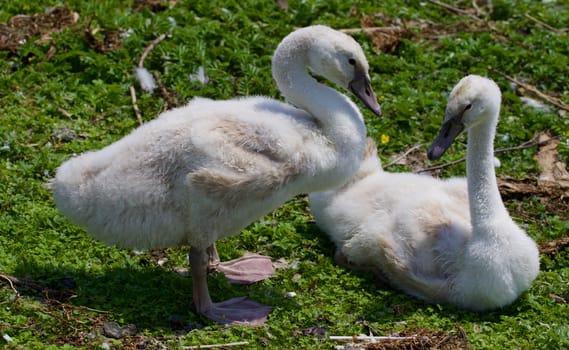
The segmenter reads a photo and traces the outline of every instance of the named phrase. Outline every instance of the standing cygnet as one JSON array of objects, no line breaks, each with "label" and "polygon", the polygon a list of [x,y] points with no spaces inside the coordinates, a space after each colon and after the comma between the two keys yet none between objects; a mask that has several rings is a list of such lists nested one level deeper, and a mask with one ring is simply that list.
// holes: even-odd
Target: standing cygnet
[{"label": "standing cygnet", "polygon": [[[382,114],[371,86],[366,57],[357,42],[347,35],[324,26],[312,26],[293,32],[282,41],[273,56],[273,75],[281,92],[290,104],[264,97],[241,98],[224,101],[196,98],[184,107],[172,110],[136,129],[129,135],[99,151],[85,153],[66,162],[59,168],[51,185],[57,207],[72,221],[84,227],[97,239],[126,248],[157,248],[190,244],[190,260],[193,283],[193,301],[198,313],[220,323],[243,322],[253,324],[264,322],[271,308],[243,298],[236,298],[220,303],[212,303],[207,284],[207,267],[220,265],[214,243],[219,239],[236,234],[252,222],[273,210],[297,194],[323,190],[340,185],[350,178],[358,168],[364,150],[366,132],[362,116],[356,105],[346,96],[318,82],[307,72],[307,68],[341,87],[349,90],[377,115]],[[254,256],[220,268],[227,275],[247,281],[265,278],[272,271],[270,259]]]}]

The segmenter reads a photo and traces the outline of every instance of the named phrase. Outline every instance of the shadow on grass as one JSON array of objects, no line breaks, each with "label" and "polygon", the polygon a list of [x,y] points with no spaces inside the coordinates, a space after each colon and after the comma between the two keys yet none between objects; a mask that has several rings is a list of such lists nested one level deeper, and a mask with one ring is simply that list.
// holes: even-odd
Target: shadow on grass
[{"label": "shadow on grass", "polygon": [[[532,298],[527,290],[518,299],[511,304],[499,309],[489,311],[479,312],[462,309],[450,304],[432,304],[401,292],[386,285],[378,284],[370,273],[357,272],[361,277],[370,283],[365,289],[373,295],[364,307],[365,313],[360,317],[371,324],[375,323],[383,325],[381,331],[387,334],[393,331],[398,331],[403,329],[426,328],[433,330],[451,330],[455,325],[476,324],[498,325],[503,323],[506,318],[524,318],[526,314],[535,313],[538,308],[533,303]],[[391,327],[385,327],[386,323],[391,323]]]},{"label": "shadow on grass", "polygon": [[[478,313],[461,310],[451,305],[435,305],[429,304],[377,283],[372,274],[343,269],[333,263],[334,245],[312,222],[304,220],[290,224],[290,230],[268,230],[255,236],[266,235],[265,252],[276,260],[280,257],[300,262],[300,267],[280,270],[273,279],[248,286],[230,285],[221,274],[210,274],[208,279],[211,296],[214,301],[222,301],[233,297],[244,296],[278,309],[269,316],[269,326],[308,327],[330,318],[332,323],[342,319],[351,320],[355,323],[358,319],[385,325],[391,323],[396,330],[398,322],[413,320],[437,320],[434,324],[450,329],[455,323],[470,322],[500,323],[503,316],[515,316],[519,313],[535,311],[525,293],[511,306],[492,312]],[[23,263],[14,270],[15,276],[28,279],[60,294],[47,296],[66,304],[104,311],[107,320],[113,320],[122,325],[135,324],[137,328],[151,331],[182,333],[214,324],[195,313],[192,303],[192,278],[148,262],[146,258],[135,259],[129,267],[109,268],[103,273],[95,273],[79,269],[65,268],[52,264],[37,264]],[[236,236],[217,245],[234,254],[239,240]],[[36,288],[17,287],[22,294],[45,299],[45,295]],[[259,248],[258,244],[251,242],[239,248],[245,250]],[[299,294],[299,298],[286,298],[285,293],[293,290]],[[303,275],[299,282],[293,281],[296,274]],[[286,222],[288,218],[281,218],[280,222]]]},{"label": "shadow on grass", "polygon": [[[110,269],[101,275],[72,269],[63,270],[54,266],[40,266],[20,265],[15,272],[15,276],[23,282],[15,285],[21,295],[39,299],[44,305],[54,300],[61,305],[69,305],[108,315],[108,320],[113,320],[122,325],[134,324],[138,329],[187,332],[194,329],[214,324],[196,314],[192,301],[192,281],[190,277],[155,266]],[[245,296],[262,303],[276,307],[290,306],[289,302],[284,300],[284,292],[277,290],[270,283],[266,284],[262,282],[248,286],[230,285],[221,273],[212,273],[208,278],[211,297],[215,301],[221,301],[234,297]]]}]

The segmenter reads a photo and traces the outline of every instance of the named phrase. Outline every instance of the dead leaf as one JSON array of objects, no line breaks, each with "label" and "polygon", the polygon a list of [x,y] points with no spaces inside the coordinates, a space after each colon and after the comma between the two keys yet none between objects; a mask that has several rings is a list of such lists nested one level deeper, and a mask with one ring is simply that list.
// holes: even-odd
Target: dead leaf
[{"label": "dead leaf", "polygon": [[177,4],[179,2],[176,0],[167,0],[169,1],[161,0],[133,0],[133,12],[138,12],[146,8],[153,12],[160,12],[166,10],[169,6],[171,7]]},{"label": "dead leaf", "polygon": [[567,219],[569,212],[569,197],[566,190],[561,189],[555,182],[539,182],[537,178],[529,177],[518,179],[503,175],[500,175],[497,179],[500,192],[504,200],[521,200],[527,198],[538,197],[549,213],[557,215],[562,219]]},{"label": "dead leaf", "polygon": [[537,184],[537,180],[533,178],[528,177],[520,179],[514,178],[504,175],[500,175],[497,179],[498,184],[500,192],[505,199],[520,199],[528,196],[533,194],[538,195],[540,191]]},{"label": "dead leaf", "polygon": [[370,36],[375,47],[379,50],[386,53],[391,53],[395,52],[401,40],[401,39],[410,37],[411,33],[405,28],[397,24],[396,21],[387,21],[388,25],[386,26],[378,26],[373,16],[364,15],[360,23],[365,33]]},{"label": "dead leaf", "polygon": [[383,340],[373,343],[368,343],[347,344],[341,347],[346,350],[352,349],[392,350],[401,350],[405,349],[422,350],[432,349],[447,350],[453,350],[470,349],[465,330],[457,324],[454,329],[450,331],[441,331],[425,329],[407,329],[390,335],[396,337],[401,337],[401,339],[389,339]]},{"label": "dead leaf", "polygon": [[31,38],[40,34],[39,42],[51,41],[51,34],[59,32],[64,28],[71,26],[77,23],[79,17],[78,13],[64,7],[57,7],[46,11],[44,14],[24,15],[18,15],[14,16],[5,24],[0,24],[0,50],[7,50],[12,52],[16,52],[18,48]]},{"label": "dead leaf", "polygon": [[391,304],[390,307],[395,313],[401,315],[405,314],[408,310],[408,305],[406,304]]},{"label": "dead leaf", "polygon": [[453,37],[464,32],[471,33],[488,32],[492,32],[497,41],[506,42],[510,40],[496,31],[494,23],[472,18],[463,20],[452,24],[441,24],[422,19],[410,21],[406,21],[402,19],[388,17],[381,13],[377,13],[372,15],[364,15],[360,23],[361,28],[349,29],[343,29],[342,31],[347,33],[364,32],[370,36],[374,44],[377,49],[387,53],[393,53],[397,48],[401,40],[405,38],[409,38],[419,40],[430,40],[437,46],[439,38],[446,37]]},{"label": "dead leaf", "polygon": [[565,299],[553,293],[549,293],[549,297],[557,302],[558,303],[565,304],[568,302]]},{"label": "dead leaf", "polygon": [[539,243],[539,250],[541,254],[552,255],[554,255],[560,252],[560,251],[569,247],[569,236],[565,236],[553,240]]},{"label": "dead leaf", "polygon": [[276,0],[277,5],[282,9],[285,11],[288,11],[289,6],[288,4],[288,0]]},{"label": "dead leaf", "polygon": [[319,339],[324,339],[326,334],[328,331],[326,327],[320,326],[316,326],[312,327],[306,328],[300,330],[301,334],[305,336],[313,336]]},{"label": "dead leaf", "polygon": [[102,28],[97,27],[97,28],[92,29],[88,27],[84,27],[84,33],[85,39],[89,46],[97,51],[102,52],[107,52],[119,49],[122,45],[122,36],[121,38],[122,31]]},{"label": "dead leaf", "polygon": [[552,183],[557,184],[560,188],[565,190],[567,196],[569,199],[569,174],[567,171],[566,166],[560,159],[557,148],[559,143],[559,139],[552,139],[550,134],[547,132],[543,132],[538,135],[538,141],[541,142],[550,139],[550,142],[541,145],[537,154],[536,159],[542,169],[541,173],[538,180],[538,183],[544,186],[552,186]]},{"label": "dead leaf", "polygon": [[569,174],[564,163],[560,159],[557,148],[559,143],[559,140],[550,136],[548,132],[541,132],[536,137],[540,145],[539,150],[536,156],[536,160],[542,168],[542,171],[538,178],[528,177],[520,179],[503,175],[499,176],[497,180],[501,194],[505,200],[512,199],[521,199],[537,196],[545,206],[548,212],[560,216],[561,219],[566,219],[569,212]]}]

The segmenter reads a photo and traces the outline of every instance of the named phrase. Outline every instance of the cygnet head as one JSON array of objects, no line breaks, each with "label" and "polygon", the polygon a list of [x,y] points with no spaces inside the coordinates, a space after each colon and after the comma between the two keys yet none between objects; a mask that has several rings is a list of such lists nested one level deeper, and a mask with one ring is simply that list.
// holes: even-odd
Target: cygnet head
[{"label": "cygnet head", "polygon": [[[291,45],[307,45],[306,56],[306,64],[315,75],[324,77],[339,86],[350,91],[368,107],[375,115],[381,116],[381,109],[377,101],[376,95],[371,87],[371,83],[368,71],[370,66],[361,47],[351,36],[322,25],[317,25],[299,29],[291,33],[280,45],[286,46]],[[273,67],[275,67],[274,60],[278,55],[274,54]]]},{"label": "cygnet head", "polygon": [[501,93],[499,88],[493,80],[476,75],[468,75],[460,80],[458,84],[454,87],[449,96],[442,125],[439,134],[430,148],[428,154],[428,158],[432,160],[439,159],[450,146],[456,137],[463,131],[482,124],[490,125],[494,129],[497,122],[501,101]]}]

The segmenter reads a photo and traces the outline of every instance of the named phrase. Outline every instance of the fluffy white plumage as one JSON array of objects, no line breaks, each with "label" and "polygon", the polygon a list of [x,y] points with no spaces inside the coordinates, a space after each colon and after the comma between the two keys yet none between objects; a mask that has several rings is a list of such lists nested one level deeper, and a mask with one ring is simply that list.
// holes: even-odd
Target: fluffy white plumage
[{"label": "fluffy white plumage", "polygon": [[189,78],[192,82],[196,81],[203,85],[207,85],[209,82],[209,78],[206,73],[205,70],[204,66],[199,66],[196,72],[197,73],[190,74]]},{"label": "fluffy white plumage", "polygon": [[156,84],[153,76],[152,75],[146,68],[142,67],[138,67],[134,68],[134,73],[141,88],[145,91],[151,94],[152,94],[155,88],[156,88]]},{"label": "fluffy white plumage", "polygon": [[422,299],[436,303],[450,303],[470,310],[489,310],[510,304],[523,292],[529,288],[539,271],[539,254],[535,243],[510,217],[500,197],[494,171],[493,143],[501,99],[500,90],[492,80],[478,76],[467,76],[460,81],[450,94],[443,126],[429,153],[430,158],[439,158],[463,129],[468,129],[467,178],[436,179],[428,176],[406,173],[389,173],[382,170],[373,141],[369,140],[363,162],[353,179],[339,188],[310,195],[311,208],[318,224],[337,245],[337,261],[350,267],[374,271],[395,287]]},{"label": "fluffy white plumage", "polygon": [[362,116],[354,103],[344,95],[318,82],[306,72],[306,68],[351,91],[378,115],[381,111],[370,85],[367,61],[361,48],[351,37],[324,26],[314,26],[298,30],[287,36],[278,47],[273,57],[273,75],[282,93],[291,104],[263,97],[240,98],[224,101],[196,98],[185,106],[168,112],[134,130],[131,134],[99,151],[85,153],[62,164],[52,184],[55,202],[60,211],[74,222],[85,227],[96,238],[122,247],[135,248],[153,248],[183,245],[191,245],[190,256],[194,289],[194,302],[198,312],[220,323],[228,323],[241,321],[262,322],[268,312],[265,306],[258,308],[260,312],[234,311],[240,306],[211,303],[206,282],[206,267],[216,256],[214,241],[237,233],[249,224],[299,193],[322,190],[342,184],[357,170],[365,145],[365,128]]}]

